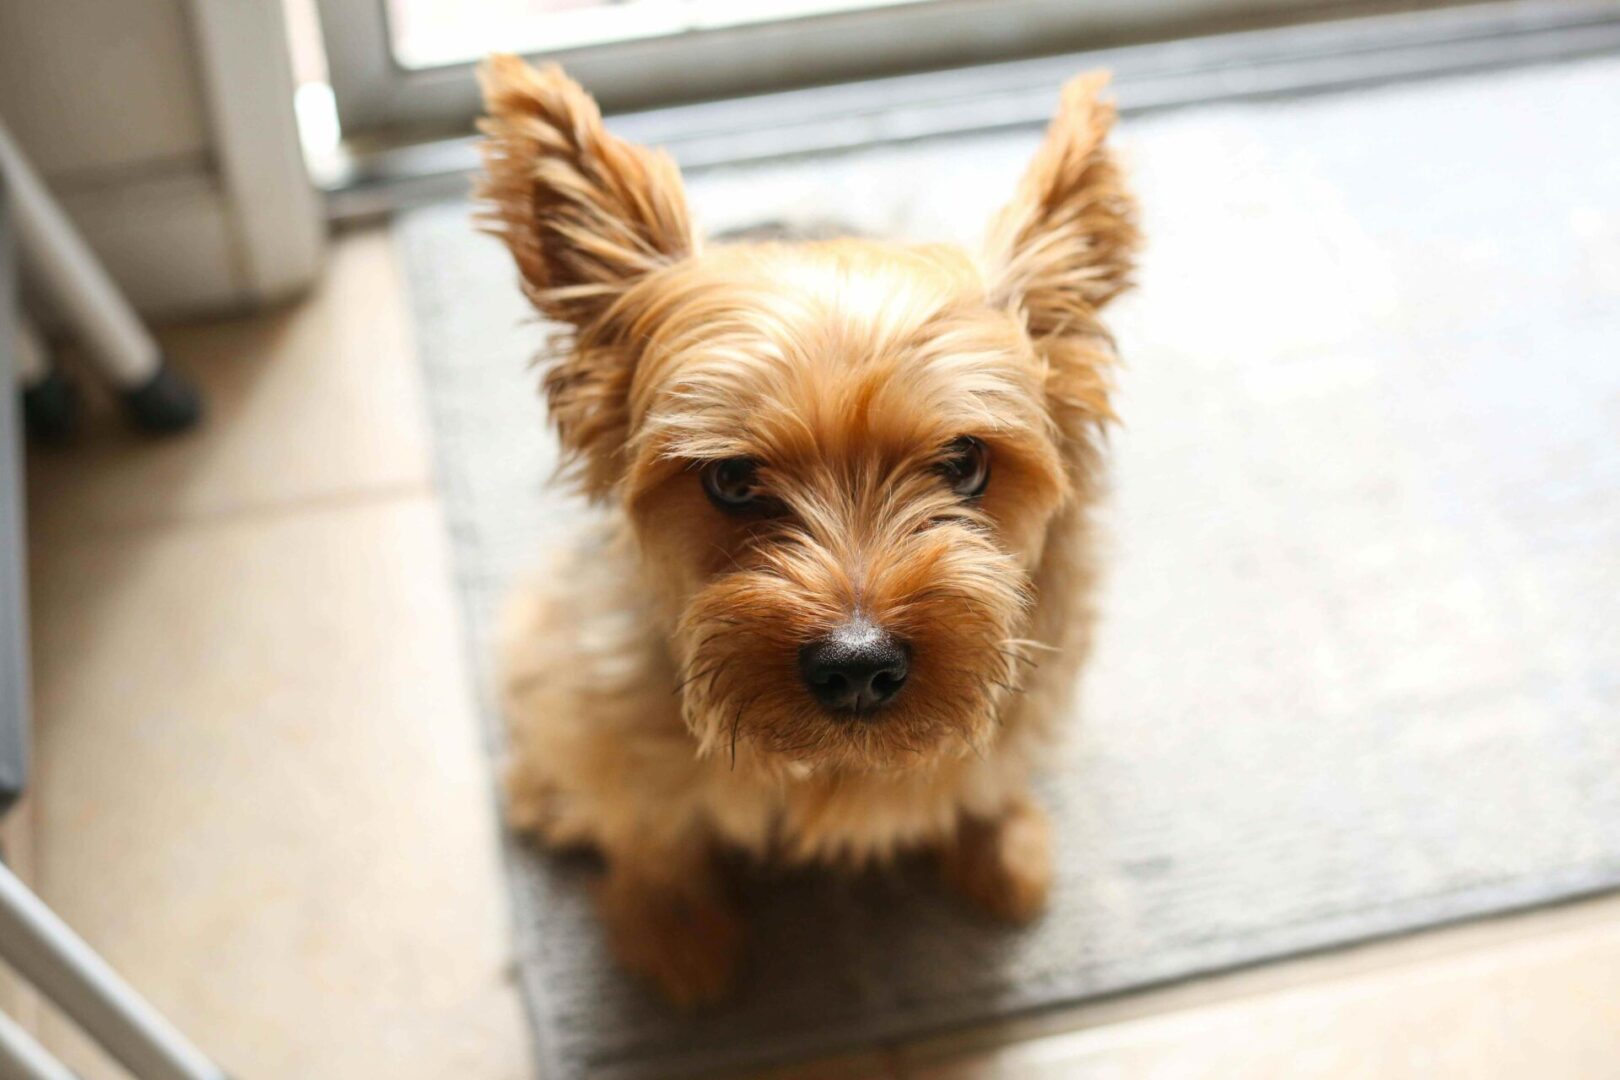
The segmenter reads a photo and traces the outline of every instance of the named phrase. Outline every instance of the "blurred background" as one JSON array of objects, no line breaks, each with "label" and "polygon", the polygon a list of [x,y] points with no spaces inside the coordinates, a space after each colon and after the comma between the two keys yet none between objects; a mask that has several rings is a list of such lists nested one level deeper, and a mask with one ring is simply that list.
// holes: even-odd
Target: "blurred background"
[{"label": "blurred background", "polygon": [[[39,1044],[82,1076],[243,1077],[498,1077],[709,1074],[945,1078],[1108,1076],[1620,1077],[1620,443],[1620,2],[1601,0],[1465,3],[1181,0],[0,0],[0,374],[17,388],[0,409],[0,840],[9,870],[174,1026],[107,1019],[105,984],[51,949],[64,932],[17,890],[1,900],[0,1076],[57,1076],[24,1048]],[[826,953],[861,968],[822,999],[758,982],[755,1008],[699,1029],[669,1020],[601,972],[577,889],[513,846],[499,825],[485,636],[495,598],[579,510],[542,486],[553,457],[525,365],[539,345],[500,250],[469,222],[478,58],[495,49],[561,63],[597,97],[620,135],[671,149],[710,232],[786,223],[970,243],[1014,183],[1068,75],[1109,67],[1123,116],[1116,141],[1141,196],[1147,239],[1140,289],[1113,314],[1124,358],[1102,642],[1083,704],[1083,749],[1064,754],[1050,794],[1069,856],[1052,917],[1036,937],[1009,939],[918,918],[925,940],[878,951],[851,928]]]}]

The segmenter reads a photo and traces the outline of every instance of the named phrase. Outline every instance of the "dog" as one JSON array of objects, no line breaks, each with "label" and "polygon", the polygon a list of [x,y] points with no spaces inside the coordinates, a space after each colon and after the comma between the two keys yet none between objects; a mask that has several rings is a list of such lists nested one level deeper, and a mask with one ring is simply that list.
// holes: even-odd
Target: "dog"
[{"label": "dog", "polygon": [[516,596],[501,636],[503,702],[510,730],[506,783],[509,823],[550,848],[591,847],[605,860],[596,903],[617,960],[685,1005],[722,997],[738,959],[743,931],[716,860],[722,854],[853,869],[931,851],[946,882],[991,916],[1025,922],[1042,911],[1051,881],[1050,825],[1028,791],[1031,775],[1057,730],[1091,635],[1095,557],[1090,512],[1101,494],[1115,346],[1098,313],[1129,285],[1138,238],[1135,205],[1105,140],[1116,116],[1099,73],[1069,82],[1044,141],[980,252],[856,239],[704,245],[693,226],[674,161],[607,133],[593,99],[559,69],[496,55],[483,66],[481,224],[511,249],[527,300],[561,331],[544,365],[543,392],[572,484],[605,510],[605,524]]}]

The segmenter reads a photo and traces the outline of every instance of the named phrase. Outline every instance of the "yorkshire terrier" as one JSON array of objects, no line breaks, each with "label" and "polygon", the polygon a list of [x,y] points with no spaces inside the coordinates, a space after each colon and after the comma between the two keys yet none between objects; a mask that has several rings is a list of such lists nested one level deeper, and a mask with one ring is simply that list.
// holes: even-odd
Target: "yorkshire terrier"
[{"label": "yorkshire terrier", "polygon": [[1127,287],[1138,237],[1133,200],[1104,140],[1116,116],[1097,73],[1070,82],[1043,143],[979,252],[855,239],[704,245],[693,226],[673,159],[609,135],[593,100],[561,71],[498,55],[484,66],[482,223],[511,249],[529,301],[560,328],[542,384],[570,478],[607,513],[603,532],[562,558],[540,585],[520,591],[503,635],[504,703],[510,727],[508,798],[511,823],[551,847],[594,847],[607,864],[596,898],[615,955],[682,1004],[723,995],[743,937],[715,858],[726,851],[792,864],[872,865],[913,850],[935,853],[945,881],[993,916],[1023,922],[1041,912],[1051,881],[1050,824],[1029,793],[1030,778],[1059,722],[1089,642],[1094,564],[1089,510],[1098,499],[1114,346],[1098,312]]}]

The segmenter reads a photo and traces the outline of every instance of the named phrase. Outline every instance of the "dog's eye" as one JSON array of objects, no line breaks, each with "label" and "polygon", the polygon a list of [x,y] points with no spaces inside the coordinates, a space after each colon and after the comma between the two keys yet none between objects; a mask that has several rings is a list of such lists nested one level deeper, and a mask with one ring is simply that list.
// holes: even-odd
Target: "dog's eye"
[{"label": "dog's eye", "polygon": [[971,436],[961,436],[947,445],[940,469],[952,491],[964,498],[975,498],[983,494],[987,486],[990,473],[989,451],[983,442]]},{"label": "dog's eye", "polygon": [[703,486],[711,501],[724,510],[737,510],[751,505],[760,497],[756,463],[746,458],[730,458],[711,462],[704,466],[702,473]]}]

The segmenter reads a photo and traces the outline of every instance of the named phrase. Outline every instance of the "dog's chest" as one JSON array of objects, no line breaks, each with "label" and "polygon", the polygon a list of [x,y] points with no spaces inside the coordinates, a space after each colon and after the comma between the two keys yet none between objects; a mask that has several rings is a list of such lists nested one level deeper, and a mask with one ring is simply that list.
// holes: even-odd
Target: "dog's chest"
[{"label": "dog's chest", "polygon": [[757,856],[787,863],[824,862],[861,864],[882,861],[901,852],[937,843],[953,835],[960,814],[973,811],[987,789],[1003,786],[988,764],[976,759],[972,762],[950,762],[926,771],[893,774],[814,776],[790,781],[737,778],[714,787],[710,818],[727,841]]}]

